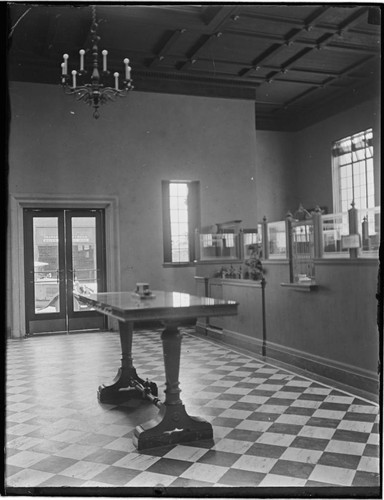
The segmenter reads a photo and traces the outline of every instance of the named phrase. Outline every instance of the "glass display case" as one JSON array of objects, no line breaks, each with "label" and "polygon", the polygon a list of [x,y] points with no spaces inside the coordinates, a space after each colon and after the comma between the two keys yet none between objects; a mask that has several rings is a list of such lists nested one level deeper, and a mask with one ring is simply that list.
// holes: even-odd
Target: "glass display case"
[{"label": "glass display case", "polygon": [[262,246],[263,240],[262,236],[263,232],[262,224],[258,224],[257,227],[244,229],[240,228],[240,221],[234,221],[230,223],[217,224],[207,227],[196,233],[197,259],[200,262],[219,261],[236,261],[240,264],[256,254],[261,260],[263,257],[263,250]]},{"label": "glass display case", "polygon": [[322,220],[322,234],[323,254],[323,258],[349,258],[349,253],[348,249],[343,248],[342,241],[342,237],[349,235],[348,212],[335,214],[326,214],[321,216]]},{"label": "glass display case", "polygon": [[314,233],[313,220],[311,219],[301,221],[293,221],[291,227],[292,249],[292,265],[293,281],[301,283],[314,280],[315,276],[314,255]]},{"label": "glass display case", "polygon": [[261,260],[263,258],[262,245],[262,225],[258,224],[257,228],[251,229],[245,229],[241,231],[242,255],[242,259],[247,259],[256,252]]},{"label": "glass display case", "polygon": [[225,233],[207,233],[199,235],[199,260],[203,261],[216,260],[239,260],[240,258],[239,233],[227,232]]},{"label": "glass display case", "polygon": [[269,259],[287,259],[287,248],[286,229],[286,225],[285,221],[279,221],[277,222],[271,222],[267,224],[268,246]]},{"label": "glass display case", "polygon": [[211,261],[239,261],[241,257],[240,232],[241,232],[240,225],[241,221],[230,221],[228,222],[220,223],[204,228],[199,232],[196,232],[197,260],[202,262]]}]

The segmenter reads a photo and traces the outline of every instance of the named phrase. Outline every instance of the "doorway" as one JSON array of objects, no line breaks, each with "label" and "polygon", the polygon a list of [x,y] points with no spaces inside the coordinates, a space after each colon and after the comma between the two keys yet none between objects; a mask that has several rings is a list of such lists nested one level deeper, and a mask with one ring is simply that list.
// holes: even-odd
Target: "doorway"
[{"label": "doorway", "polygon": [[103,209],[39,209],[25,208],[23,212],[24,238],[24,247],[26,335],[41,333],[104,329],[106,325],[105,317],[91,308],[80,303],[73,294],[73,290],[83,293],[95,293],[105,291],[106,282],[105,259],[105,226]]}]

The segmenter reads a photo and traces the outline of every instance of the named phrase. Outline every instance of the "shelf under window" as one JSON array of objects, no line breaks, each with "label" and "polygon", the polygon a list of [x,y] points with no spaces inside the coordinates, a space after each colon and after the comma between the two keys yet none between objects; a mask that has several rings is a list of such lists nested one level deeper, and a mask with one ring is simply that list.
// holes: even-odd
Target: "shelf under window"
[{"label": "shelf under window", "polygon": [[307,282],[297,283],[280,283],[281,286],[284,287],[297,291],[304,292],[309,292],[318,290],[318,285],[315,283],[311,282],[305,283]]}]

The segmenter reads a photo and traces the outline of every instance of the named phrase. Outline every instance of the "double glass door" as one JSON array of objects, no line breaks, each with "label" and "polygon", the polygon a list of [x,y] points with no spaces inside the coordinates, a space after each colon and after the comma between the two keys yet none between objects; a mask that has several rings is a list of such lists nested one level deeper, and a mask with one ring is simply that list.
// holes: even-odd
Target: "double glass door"
[{"label": "double glass door", "polygon": [[65,332],[89,329],[105,329],[105,316],[80,303],[73,292],[94,293],[105,291],[105,271],[104,214],[103,210],[33,209],[24,209],[25,294],[26,314],[26,334],[49,332]]}]

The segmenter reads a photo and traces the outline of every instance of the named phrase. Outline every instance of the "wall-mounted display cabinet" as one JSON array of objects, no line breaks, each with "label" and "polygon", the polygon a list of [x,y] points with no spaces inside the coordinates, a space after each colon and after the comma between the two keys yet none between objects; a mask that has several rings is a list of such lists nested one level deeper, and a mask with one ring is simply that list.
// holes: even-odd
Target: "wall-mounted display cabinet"
[{"label": "wall-mounted display cabinet", "polygon": [[261,259],[262,257],[262,225],[258,223],[257,228],[251,229],[245,229],[241,230],[240,235],[241,248],[242,252],[241,256],[243,260],[251,258],[256,252]]},{"label": "wall-mounted display cabinet", "polygon": [[239,260],[240,258],[239,234],[227,232],[225,233],[210,233],[200,234],[198,242],[199,246],[199,256],[198,260],[206,261],[223,260]]},{"label": "wall-mounted display cabinet", "polygon": [[239,261],[241,257],[240,242],[239,236],[240,232],[240,225],[241,221],[230,221],[223,223],[215,224],[201,229],[201,231],[196,231],[195,237],[196,257],[197,261],[209,262],[218,261]]},{"label": "wall-mounted display cabinet", "polygon": [[314,241],[314,228],[313,219],[301,221],[291,221],[291,232],[290,236],[291,242],[291,256],[293,280],[295,282],[307,282],[315,279],[315,271],[314,260],[315,256]]},{"label": "wall-mounted display cabinet", "polygon": [[266,229],[266,242],[268,242],[267,249],[267,258],[272,259],[287,259],[287,246],[286,221],[275,221],[267,224]]},{"label": "wall-mounted display cabinet", "polygon": [[336,214],[326,214],[318,207],[310,213],[301,206],[294,214],[288,213],[285,220],[269,222],[264,218],[262,226],[263,242],[263,260],[272,261],[278,259],[289,259],[290,269],[289,283],[310,284],[315,284],[315,260],[323,259],[378,258],[380,239],[380,207],[358,210],[353,204],[348,212]]},{"label": "wall-mounted display cabinet", "polygon": [[325,258],[349,258],[349,252],[347,248],[343,248],[342,243],[343,236],[349,235],[348,213],[340,213],[338,214],[328,214],[322,215],[322,234],[323,256]]},{"label": "wall-mounted display cabinet", "polygon": [[203,276],[232,279],[246,279],[257,281],[263,279],[264,267],[268,262],[288,261],[289,265],[289,275],[282,285],[300,290],[311,291],[317,289],[316,276],[316,260],[326,259],[377,258],[380,239],[380,207],[360,211],[353,206],[347,213],[328,214],[318,207],[310,212],[300,206],[294,214],[288,213],[285,220],[270,222],[265,218],[253,228],[241,228],[241,221],[233,221],[211,226],[196,233],[197,273]]},{"label": "wall-mounted display cabinet", "polygon": [[257,251],[261,257],[262,249],[262,225],[260,224],[255,228],[248,228],[244,229],[240,227],[241,221],[233,221],[214,225],[196,232],[196,254],[198,262],[228,262],[239,263],[249,258]]}]

